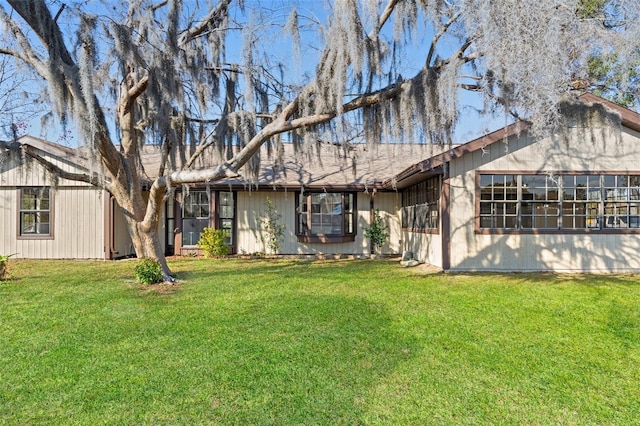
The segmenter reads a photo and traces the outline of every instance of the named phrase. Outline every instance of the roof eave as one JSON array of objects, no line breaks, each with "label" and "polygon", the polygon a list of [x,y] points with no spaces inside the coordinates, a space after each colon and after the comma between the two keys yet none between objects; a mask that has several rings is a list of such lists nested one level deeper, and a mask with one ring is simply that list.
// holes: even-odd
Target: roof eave
[{"label": "roof eave", "polygon": [[383,183],[389,187],[393,186],[399,189],[404,188],[434,175],[444,173],[444,165],[454,159],[473,152],[483,149],[496,142],[501,141],[525,131],[529,126],[528,122],[521,121],[512,124],[468,142],[454,147],[440,154],[435,155],[411,166],[401,172],[392,179],[387,180]]},{"label": "roof eave", "polygon": [[640,114],[637,113],[629,109],[610,101],[588,92],[579,96],[580,100],[586,103],[600,103],[609,109],[618,113],[621,118],[621,124],[626,127],[640,132]]}]

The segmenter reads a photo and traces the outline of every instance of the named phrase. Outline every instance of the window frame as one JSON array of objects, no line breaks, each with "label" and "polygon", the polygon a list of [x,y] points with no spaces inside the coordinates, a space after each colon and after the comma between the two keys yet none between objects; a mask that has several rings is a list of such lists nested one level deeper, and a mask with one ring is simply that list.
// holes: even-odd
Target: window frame
[{"label": "window frame", "polygon": [[[357,203],[357,193],[349,191],[306,191],[304,192],[295,192],[295,231],[298,242],[309,243],[334,243],[353,242],[357,233],[357,220],[358,216]],[[313,234],[302,229],[303,215],[307,215],[306,223],[311,223],[313,211],[312,206],[312,197],[319,194],[340,194],[341,200],[341,216],[340,221],[342,230],[340,234],[334,233],[325,234],[319,233]],[[351,216],[351,231],[345,231],[348,225],[348,217]],[[306,210],[301,209],[303,206],[301,197],[305,197]],[[352,200],[352,205],[348,207],[347,200]],[[322,214],[321,211],[315,214]]]},{"label": "window frame", "polygon": [[[193,244],[185,244],[185,220],[193,220],[200,221],[199,224],[206,219],[207,223],[206,227],[211,227],[211,217],[212,219],[211,209],[212,205],[211,200],[212,195],[210,189],[197,189],[190,189],[188,193],[183,193],[180,205],[180,213],[181,211],[180,222],[181,234],[180,239],[182,248],[193,249],[197,248],[197,241]],[[207,216],[193,216],[185,217],[185,209],[187,198],[195,193],[205,193],[207,197],[207,205],[208,212]],[[203,206],[203,203],[198,203],[197,206]],[[198,240],[200,235],[198,232]],[[191,204],[192,207],[194,204]]]},{"label": "window frame", "polygon": [[[442,175],[436,175],[401,190],[401,226],[403,231],[415,233],[436,234],[440,234],[440,224],[442,217],[441,209],[442,201]],[[407,227],[407,218],[411,213],[415,214],[415,211],[420,207],[427,210],[427,216],[424,222],[425,226],[411,227]],[[416,224],[414,219],[413,224]]]},{"label": "window frame", "polygon": [[[224,244],[231,248],[232,253],[233,252],[236,244],[237,210],[237,191],[215,190],[210,192],[215,199],[214,219],[215,223],[214,228],[225,230],[227,237]],[[227,214],[223,214],[223,207],[228,207],[230,206],[221,204],[223,197],[220,195],[224,193],[227,194],[231,194],[230,198],[231,200],[231,214],[230,218]],[[230,227],[225,227],[224,225],[225,221],[231,221]]]},{"label": "window frame", "polygon": [[[55,205],[54,192],[50,186],[25,186],[17,188],[17,226],[16,231],[18,240],[50,240],[54,239],[54,207]],[[49,216],[48,226],[49,225],[48,233],[24,233],[23,230],[24,215],[31,213],[47,213]],[[47,190],[48,194],[48,209],[34,208],[36,209],[23,209],[23,196],[24,190],[35,190]]]},{"label": "window frame", "polygon": [[[604,223],[608,216],[605,211],[605,204],[619,202],[619,200],[606,200],[606,189],[612,189],[605,186],[605,181],[611,176],[636,176],[640,177],[640,171],[556,171],[545,173],[535,171],[475,170],[475,187],[474,226],[476,234],[571,234],[575,235],[594,234],[640,234],[640,222],[636,228],[628,227],[606,227]],[[481,228],[481,175],[503,175],[526,176],[532,175],[547,176],[551,173],[555,176],[563,176],[563,185],[558,185],[558,228]],[[564,185],[564,178],[572,176],[587,176],[587,178],[599,178],[598,194],[588,195],[588,188],[584,188],[585,194],[584,199],[578,199],[577,191],[571,199],[565,198],[565,188],[577,189],[576,184],[570,186]],[[585,217],[585,228],[563,228],[566,218],[572,217],[574,227],[577,218]],[[566,204],[572,204],[572,214],[568,216],[562,215]],[[629,206],[634,203],[638,208],[640,216],[640,200],[632,200],[628,198],[625,202]],[[584,204],[584,211],[576,215],[575,204]],[[518,205],[522,204],[522,187],[518,184]],[[588,227],[587,223],[595,218],[599,227]],[[518,210],[518,222],[521,214]]]}]

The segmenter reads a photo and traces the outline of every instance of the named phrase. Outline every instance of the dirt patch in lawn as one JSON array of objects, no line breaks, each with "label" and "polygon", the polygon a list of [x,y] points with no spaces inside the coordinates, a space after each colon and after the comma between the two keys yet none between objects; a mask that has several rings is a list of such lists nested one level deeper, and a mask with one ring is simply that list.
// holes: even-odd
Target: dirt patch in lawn
[{"label": "dirt patch in lawn", "polygon": [[145,285],[139,283],[140,292],[143,294],[149,294],[168,295],[176,293],[181,289],[181,282],[162,282],[164,283]]}]

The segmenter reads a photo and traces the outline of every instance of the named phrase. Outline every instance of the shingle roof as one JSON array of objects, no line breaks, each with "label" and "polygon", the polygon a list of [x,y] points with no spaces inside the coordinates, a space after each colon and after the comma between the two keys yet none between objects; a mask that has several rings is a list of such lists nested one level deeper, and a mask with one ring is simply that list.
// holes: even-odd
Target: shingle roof
[{"label": "shingle roof", "polygon": [[[356,190],[371,188],[385,189],[382,184],[421,159],[431,157],[446,150],[444,146],[409,144],[353,144],[348,147],[324,143],[296,151],[291,143],[282,143],[282,156],[269,155],[266,148],[261,149],[260,165],[257,182],[251,182],[241,178],[212,182],[211,186],[244,188],[295,189],[321,189],[342,188]],[[29,136],[22,136],[20,143],[26,144],[87,169],[91,169],[85,147],[74,149],[46,140]],[[145,173],[150,178],[157,176],[162,156],[162,152],[160,146],[146,145],[143,150],[142,161]],[[196,167],[213,166],[220,164],[209,155]]]},{"label": "shingle roof", "polygon": [[[280,189],[290,188],[345,189],[359,189],[374,188],[383,189],[382,183],[390,179],[418,160],[444,151],[447,147],[428,145],[391,144],[378,145],[356,144],[346,149],[338,145],[324,144],[313,147],[310,151],[302,153],[296,152],[291,144],[282,144],[283,151],[281,162],[274,156],[269,157],[265,149],[261,151],[260,169],[256,186]],[[215,183],[216,185],[231,186],[250,186],[245,179],[230,179]]]}]

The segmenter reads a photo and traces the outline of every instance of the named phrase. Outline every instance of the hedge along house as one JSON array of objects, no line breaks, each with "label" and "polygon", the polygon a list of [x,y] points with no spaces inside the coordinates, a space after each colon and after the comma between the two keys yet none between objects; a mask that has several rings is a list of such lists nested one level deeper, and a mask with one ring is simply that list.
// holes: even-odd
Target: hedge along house
[{"label": "hedge along house", "polygon": [[546,271],[611,272],[640,271],[640,115],[591,94],[585,94],[579,99],[583,102],[568,109],[565,123],[553,135],[538,138],[523,125],[517,123],[414,164],[396,176],[394,183],[402,195],[401,213],[403,249],[412,251],[418,259],[452,271]]},{"label": "hedge along house", "polygon": [[[375,146],[362,144],[348,147],[323,143],[314,147],[311,153],[295,154],[291,144],[283,144],[281,161],[269,157],[265,149],[257,182],[251,184],[241,179],[220,181],[176,189],[165,205],[161,216],[159,236],[167,254],[183,255],[199,251],[196,244],[204,226],[227,230],[227,241],[232,253],[266,252],[260,216],[266,212],[266,199],[271,199],[286,228],[280,254],[332,254],[361,255],[371,253],[369,242],[364,236],[364,228],[370,225],[374,209],[379,209],[390,231],[388,242],[382,249],[382,253],[393,254],[401,252],[401,226],[397,213],[400,208],[400,194],[382,184],[416,160],[442,150],[436,147],[403,144]],[[109,193],[86,184],[60,179],[54,184],[41,164],[20,165],[17,159],[5,158],[0,164],[0,253],[17,253],[17,257],[40,258],[111,259],[135,255],[122,212]],[[25,135],[18,142],[28,145],[47,160],[71,172],[86,173],[85,160],[79,151]],[[143,159],[147,172],[159,163],[160,149],[148,145]]]}]

